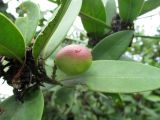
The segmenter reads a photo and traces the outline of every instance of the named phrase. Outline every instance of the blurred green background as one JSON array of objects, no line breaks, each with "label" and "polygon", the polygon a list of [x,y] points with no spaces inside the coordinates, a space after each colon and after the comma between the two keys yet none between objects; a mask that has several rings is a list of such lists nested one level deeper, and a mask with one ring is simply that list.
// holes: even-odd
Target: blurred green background
[{"label": "blurred green background", "polygon": [[[44,89],[45,103],[45,107],[43,116],[43,120],[160,120],[160,89],[150,92],[139,93],[131,94],[118,94],[120,95],[115,94],[99,93],[88,91],[80,86],[78,86],[75,88],[62,88],[56,87],[48,86]],[[135,38],[134,39],[130,48],[126,51],[125,55],[126,59],[134,60],[140,62],[158,67],[160,67],[160,38],[156,37],[157,38],[151,37],[140,36]],[[146,15],[142,16],[135,21],[135,28],[137,33],[144,34],[151,36],[160,36],[160,7],[154,11],[151,12]],[[88,40],[87,34],[83,27],[81,22],[78,17],[68,34],[68,37],[73,39],[67,39],[64,44],[78,43],[82,44],[86,44]],[[13,21],[19,16],[21,16],[21,10],[17,8],[18,9],[14,9],[23,1],[18,0],[14,0],[4,1],[0,0],[0,12],[4,13],[7,16]],[[41,29],[47,22],[50,17],[54,11],[56,7],[56,5],[50,2],[46,1],[35,0],[35,2],[38,2],[41,8],[41,21],[37,30],[37,34]],[[7,97],[11,94],[11,88],[6,88],[10,91],[2,91],[0,97],[0,101]],[[149,21],[158,21],[156,22],[149,23]],[[4,88],[1,86],[0,91]]]}]

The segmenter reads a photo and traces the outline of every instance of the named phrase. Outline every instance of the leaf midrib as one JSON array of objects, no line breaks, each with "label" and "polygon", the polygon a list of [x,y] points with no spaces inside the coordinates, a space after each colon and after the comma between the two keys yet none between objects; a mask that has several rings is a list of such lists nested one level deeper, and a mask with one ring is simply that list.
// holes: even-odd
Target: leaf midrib
[{"label": "leaf midrib", "polygon": [[111,26],[107,25],[106,23],[101,20],[91,16],[81,11],[80,10],[80,14],[79,12],[80,16],[82,16],[86,17],[100,24],[105,26],[106,28],[111,29],[112,29]]}]

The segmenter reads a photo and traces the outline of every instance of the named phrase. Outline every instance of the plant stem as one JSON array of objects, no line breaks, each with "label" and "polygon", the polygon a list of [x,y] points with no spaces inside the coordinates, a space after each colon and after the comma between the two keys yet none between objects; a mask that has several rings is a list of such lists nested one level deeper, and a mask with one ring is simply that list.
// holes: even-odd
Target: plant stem
[{"label": "plant stem", "polygon": [[134,37],[138,37],[147,38],[156,39],[160,39],[160,36],[148,36],[135,34]]},{"label": "plant stem", "polygon": [[54,85],[58,85],[63,86],[60,82],[54,79],[49,79],[51,78],[46,77],[44,81],[46,83]]}]

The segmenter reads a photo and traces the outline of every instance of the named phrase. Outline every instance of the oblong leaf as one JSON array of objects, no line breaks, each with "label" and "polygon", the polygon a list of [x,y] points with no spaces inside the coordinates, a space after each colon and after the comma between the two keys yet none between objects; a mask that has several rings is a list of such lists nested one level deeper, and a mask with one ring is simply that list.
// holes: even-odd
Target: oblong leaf
[{"label": "oblong leaf", "polygon": [[73,83],[79,82],[88,86],[89,89],[96,91],[114,93],[129,93],[147,91],[154,90],[160,88],[160,69],[152,66],[146,65],[140,63],[123,61],[105,60],[101,60],[97,61],[93,61],[92,65],[88,71],[82,75],[73,77],[71,80],[65,80],[66,84],[68,82],[70,86]]},{"label": "oblong leaf", "polygon": [[106,3],[105,7],[106,11],[106,21],[107,25],[110,25],[111,27],[111,23],[114,16],[116,16],[116,11],[117,7],[116,9],[116,4],[115,0],[107,0]]},{"label": "oblong leaf", "polygon": [[37,5],[34,3],[30,1],[27,1],[23,3],[20,6],[20,8],[26,12],[27,14],[27,16],[18,18],[15,23],[17,26],[21,31],[24,37],[26,44],[26,45],[30,44],[30,43],[33,38],[36,31],[36,29],[38,25],[40,17],[40,10],[38,6],[39,5]]},{"label": "oblong leaf", "polygon": [[26,43],[26,33],[27,29],[26,31],[28,24],[28,18],[26,17],[20,17],[16,19],[15,23],[17,27],[18,27],[22,34],[24,38],[24,39]]},{"label": "oblong leaf", "polygon": [[80,15],[83,25],[85,29],[88,33],[91,33],[95,35],[100,36],[104,34],[106,29],[106,17],[105,8],[102,1],[100,0],[83,0]]},{"label": "oblong leaf", "polygon": [[94,47],[92,51],[93,59],[95,60],[99,60],[99,59],[103,60],[110,59],[110,60],[117,59],[125,52],[129,45],[132,39],[133,35],[133,31],[127,30],[125,31],[121,31],[113,34],[107,37],[102,40]]},{"label": "oblong leaf", "polygon": [[148,0],[144,2],[144,5],[140,14],[141,15],[146,13],[152,10],[158,8],[156,7],[160,7],[160,0]]},{"label": "oblong leaf", "polygon": [[26,95],[24,101],[24,103],[22,103],[18,101],[16,101],[14,96],[10,97],[0,104],[0,108],[4,111],[0,114],[0,120],[29,120],[27,119],[32,120],[41,120],[42,115],[43,111],[44,102],[43,97],[41,90],[34,90],[36,91],[32,91],[32,93]]},{"label": "oblong leaf", "polygon": [[82,2],[82,0],[65,0],[61,6],[61,7],[58,11],[57,15],[55,17],[46,27],[39,35],[37,38],[33,48],[33,55],[35,59],[36,60],[39,56],[42,51],[43,51],[43,55],[42,55],[45,59],[51,55],[51,54],[58,46],[62,41],[66,35],[68,31],[78,14],[80,10]]},{"label": "oblong leaf", "polygon": [[9,57],[13,57],[17,59],[21,62],[22,62],[22,58],[24,58],[25,54],[25,46],[24,39],[22,35],[18,30],[16,27],[7,17],[0,13],[0,27],[1,25],[0,32],[0,55],[6,56]]},{"label": "oblong leaf", "polygon": [[118,0],[119,9],[120,17],[121,17],[123,21],[132,21],[136,19],[136,18],[140,13],[144,3],[144,0]]}]

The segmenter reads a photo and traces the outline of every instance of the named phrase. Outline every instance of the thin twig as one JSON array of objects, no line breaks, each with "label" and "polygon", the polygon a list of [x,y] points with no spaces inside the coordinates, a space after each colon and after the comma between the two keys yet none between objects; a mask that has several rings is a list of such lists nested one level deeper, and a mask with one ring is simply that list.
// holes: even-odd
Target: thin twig
[{"label": "thin twig", "polygon": [[62,84],[58,81],[54,79],[49,79],[51,78],[46,77],[44,81],[46,83],[54,85],[58,85],[63,86],[63,84]]},{"label": "thin twig", "polygon": [[160,39],[160,36],[148,36],[135,34],[134,37],[138,37],[147,38],[156,39]]},{"label": "thin twig", "polygon": [[155,16],[160,15],[160,13],[155,13],[155,14],[143,17],[138,17],[137,20],[148,18]]}]

